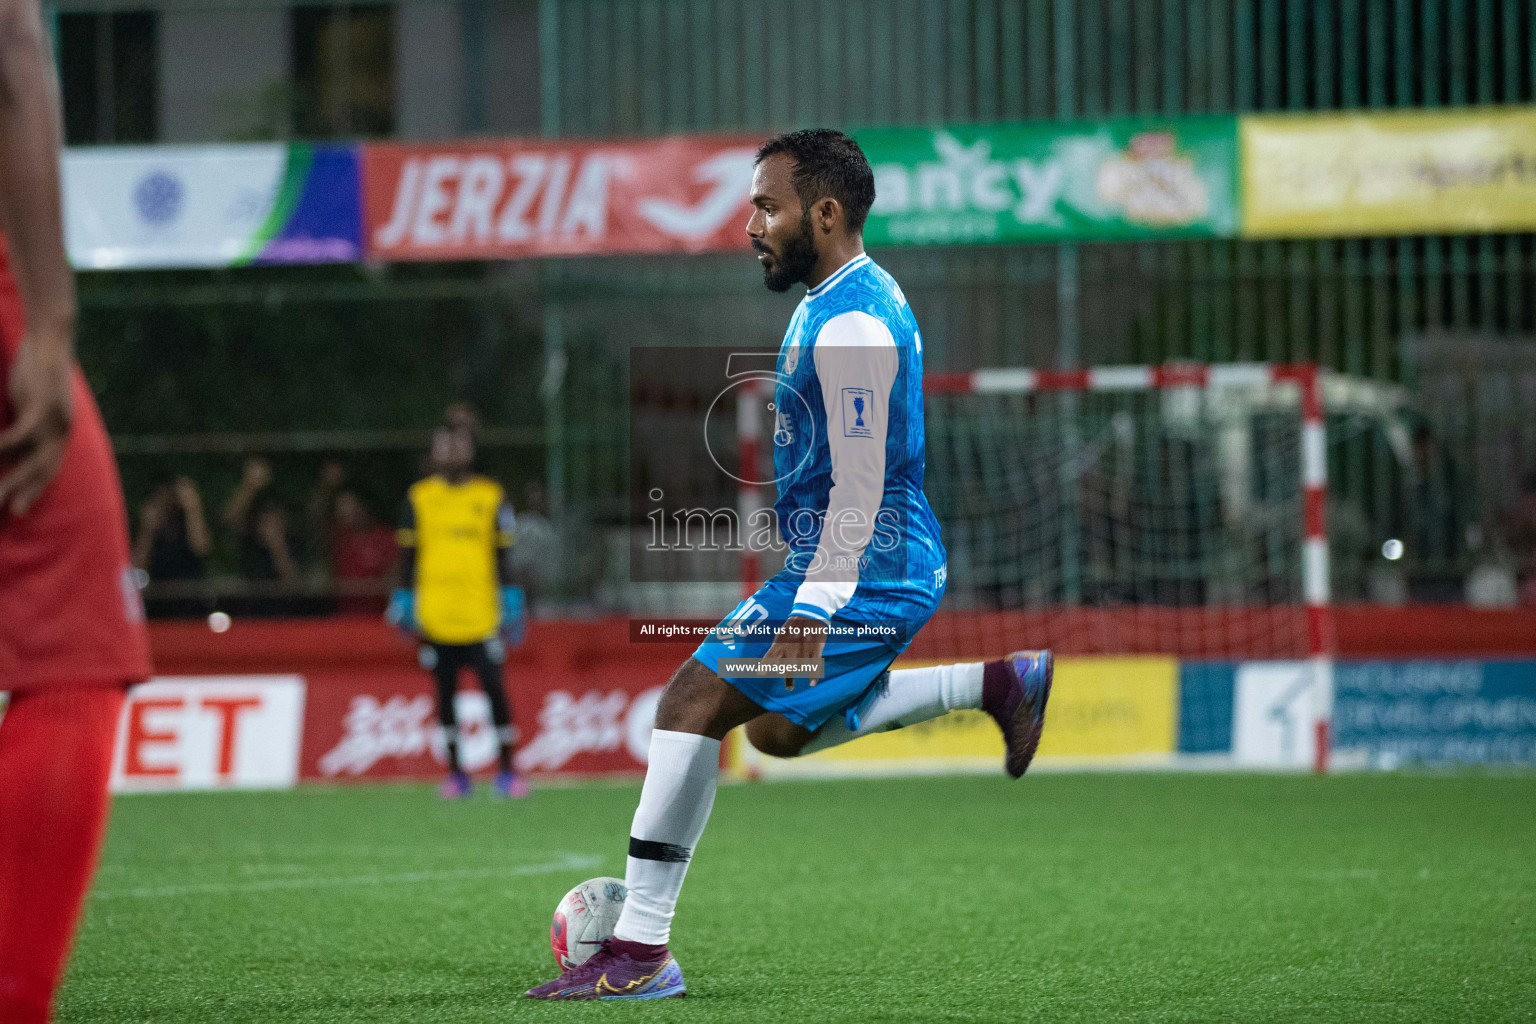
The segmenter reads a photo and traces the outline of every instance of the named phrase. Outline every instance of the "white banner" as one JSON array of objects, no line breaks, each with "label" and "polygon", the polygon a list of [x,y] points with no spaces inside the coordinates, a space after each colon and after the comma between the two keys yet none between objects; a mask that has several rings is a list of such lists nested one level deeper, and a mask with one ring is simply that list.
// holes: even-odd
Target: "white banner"
[{"label": "white banner", "polygon": [[236,788],[241,789],[288,788],[297,781],[306,687],[302,676],[252,676],[160,677],[130,689],[120,721],[111,784],[114,792]]},{"label": "white banner", "polygon": [[289,148],[281,143],[216,146],[106,147],[67,151],[63,161],[66,242],[72,264],[79,269],[228,266],[252,252],[280,197]]},{"label": "white banner", "polygon": [[1235,681],[1232,752],[1235,763],[1244,767],[1275,768],[1305,768],[1312,765],[1316,756],[1315,704],[1317,680],[1311,665],[1302,661],[1245,662],[1237,668]]}]

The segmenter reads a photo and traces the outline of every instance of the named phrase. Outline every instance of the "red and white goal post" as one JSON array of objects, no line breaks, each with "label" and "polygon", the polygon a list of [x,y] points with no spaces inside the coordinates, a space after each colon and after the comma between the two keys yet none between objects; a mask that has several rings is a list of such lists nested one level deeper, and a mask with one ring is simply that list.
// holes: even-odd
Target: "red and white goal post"
[{"label": "red and white goal post", "polygon": [[[1177,364],[1158,366],[1111,366],[1072,371],[997,369],[927,375],[925,382],[927,453],[925,490],[943,528],[950,566],[945,602],[908,652],[917,657],[976,657],[1021,646],[1048,647],[1066,654],[1167,654],[1185,658],[1304,660],[1309,669],[1315,769],[1327,769],[1333,689],[1333,633],[1326,505],[1328,500],[1325,392],[1370,389],[1372,383],[1338,376],[1310,364]],[[742,466],[755,466],[763,450],[758,403],[746,394],[739,416]],[[750,553],[742,564],[743,590],[753,589],[764,573]],[[738,494],[744,515],[766,496],[748,484]]]}]

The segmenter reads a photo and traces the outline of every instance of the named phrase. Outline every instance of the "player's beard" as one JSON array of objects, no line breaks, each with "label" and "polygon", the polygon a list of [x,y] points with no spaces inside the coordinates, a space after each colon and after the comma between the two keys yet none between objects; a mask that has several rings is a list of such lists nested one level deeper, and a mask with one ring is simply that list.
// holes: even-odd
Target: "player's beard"
[{"label": "player's beard", "polygon": [[770,291],[785,292],[794,284],[805,279],[815,266],[818,259],[810,213],[808,209],[802,214],[799,230],[784,241],[780,252],[775,253],[755,241],[754,247],[770,256],[770,262],[763,267],[765,285]]}]

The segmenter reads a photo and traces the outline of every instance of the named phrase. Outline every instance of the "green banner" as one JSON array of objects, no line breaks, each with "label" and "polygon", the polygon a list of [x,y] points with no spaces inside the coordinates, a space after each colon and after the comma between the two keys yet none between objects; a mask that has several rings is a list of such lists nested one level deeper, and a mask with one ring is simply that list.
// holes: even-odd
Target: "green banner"
[{"label": "green banner", "polygon": [[952,127],[934,130],[902,128],[862,130],[855,135],[875,170],[877,197],[863,234],[868,245],[987,243],[1176,237],[1232,237],[1238,233],[1238,153],[1236,119],[1216,116],[1153,120],[1115,120],[1095,123],[1031,124]]}]

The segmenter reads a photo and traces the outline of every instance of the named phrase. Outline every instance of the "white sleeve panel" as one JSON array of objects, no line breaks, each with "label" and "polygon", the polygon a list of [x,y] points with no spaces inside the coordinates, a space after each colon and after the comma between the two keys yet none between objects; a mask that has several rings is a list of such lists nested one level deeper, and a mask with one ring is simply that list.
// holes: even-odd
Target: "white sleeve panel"
[{"label": "white sleeve panel", "polygon": [[872,536],[885,488],[885,460],[890,401],[900,359],[889,327],[869,313],[853,311],[832,318],[820,329],[813,352],[825,410],[832,480],[827,509],[817,550],[796,597],[792,614],[827,620],[851,599],[859,581],[859,561]]}]

